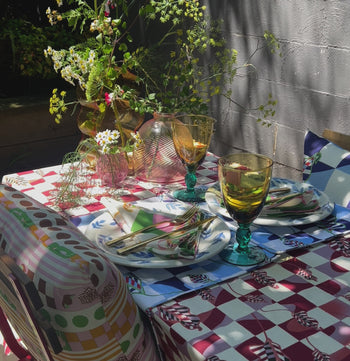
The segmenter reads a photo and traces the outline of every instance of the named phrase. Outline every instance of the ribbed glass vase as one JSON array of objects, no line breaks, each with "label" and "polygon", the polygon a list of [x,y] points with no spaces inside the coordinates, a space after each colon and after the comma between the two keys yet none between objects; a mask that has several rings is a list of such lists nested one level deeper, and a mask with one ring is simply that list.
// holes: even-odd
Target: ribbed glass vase
[{"label": "ribbed glass vase", "polygon": [[184,166],[176,153],[173,142],[171,126],[172,122],[179,122],[173,114],[161,114],[155,113],[153,118],[145,122],[138,131],[143,143],[134,153],[134,169],[136,178],[145,181],[160,183],[170,183],[184,180],[185,172]]},{"label": "ribbed glass vase", "polygon": [[102,184],[109,187],[118,188],[127,176],[128,175],[129,167],[128,162],[125,156],[124,152],[113,154],[99,154],[96,161],[96,174],[101,180]]}]

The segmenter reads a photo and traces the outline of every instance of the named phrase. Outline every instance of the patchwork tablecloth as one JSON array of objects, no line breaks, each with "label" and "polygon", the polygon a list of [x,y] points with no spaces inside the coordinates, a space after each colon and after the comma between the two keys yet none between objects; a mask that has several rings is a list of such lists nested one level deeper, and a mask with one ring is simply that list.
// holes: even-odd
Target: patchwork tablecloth
[{"label": "patchwork tablecloth", "polygon": [[[241,267],[224,262],[218,254],[213,257],[199,263],[173,268],[142,268],[118,266],[124,275],[130,291],[138,305],[144,310],[159,305],[180,295],[204,288],[243,274],[257,267]],[[264,249],[267,257],[265,263],[269,263],[279,254],[285,251],[317,244],[330,237],[350,229],[350,210],[336,205],[333,214],[316,224],[288,227],[252,226],[254,242]],[[92,223],[99,213],[74,218],[75,224],[84,232],[87,225]],[[229,222],[233,240],[236,226]]]},{"label": "patchwork tablecloth", "polygon": [[[171,197],[172,190],[184,186],[184,183],[162,184],[143,182],[131,177],[127,178],[120,189],[116,189],[111,196],[111,189],[100,186],[86,189],[82,180],[80,189],[84,192],[81,198],[82,202],[81,206],[65,209],[60,209],[55,202],[54,198],[61,180],[64,169],[60,166],[56,166],[4,176],[3,182],[8,184],[36,199],[40,202],[68,215],[76,226],[84,233],[89,225],[93,224],[95,219],[105,213],[110,216],[101,202],[101,197],[110,196],[125,202],[132,202],[145,208],[156,209],[158,204],[160,208],[168,207],[173,213],[184,204]],[[217,255],[202,262],[182,267],[156,269],[119,266],[127,282],[129,289],[140,308],[144,310],[157,306],[178,296],[242,275],[255,267],[241,267],[228,264]],[[265,263],[269,263],[278,254],[295,248],[308,246],[322,241],[332,236],[350,229],[350,210],[336,205],[333,213],[325,219],[319,222],[311,224],[294,226],[252,226],[253,236],[253,242],[264,248],[267,257]],[[205,187],[217,181],[217,157],[209,153],[198,171],[198,185]],[[233,240],[236,228],[234,224],[224,219],[231,231]],[[206,203],[199,204],[203,209],[208,210]]]},{"label": "patchwork tablecloth", "polygon": [[[151,269],[119,266],[138,305],[154,319],[154,328],[161,346],[166,351],[165,360],[199,360],[216,361],[269,359],[266,355],[288,355],[280,360],[329,360],[322,354],[326,351],[334,356],[331,360],[346,360],[348,350],[345,346],[349,341],[348,317],[343,317],[341,322],[331,314],[327,322],[318,316],[320,305],[341,301],[341,308],[350,304],[349,297],[344,295],[349,284],[349,263],[340,250],[328,249],[328,245],[321,245],[320,251],[304,251],[280,264],[270,264],[263,269],[249,269],[227,264],[218,255],[200,263],[177,268]],[[336,205],[332,215],[314,224],[284,227],[266,226],[252,226],[254,241],[266,250],[267,263],[283,252],[320,243],[332,236],[350,229],[350,210]],[[57,166],[5,176],[3,181],[55,209],[61,211],[54,202],[55,193],[60,181],[61,166]],[[144,203],[148,201],[155,203],[164,201],[177,202],[169,196],[171,191],[185,185],[177,183],[165,185],[143,182],[128,177],[121,188],[113,192],[112,196],[125,202]],[[89,224],[106,211],[100,201],[102,196],[111,196],[110,189],[99,187],[85,189],[82,182],[81,188],[84,193],[81,206],[63,210],[83,232]],[[217,157],[210,153],[198,171],[198,185],[207,186],[217,181]],[[317,280],[325,286],[314,288],[315,280],[312,276],[321,265],[327,270]],[[321,326],[305,326],[312,315],[302,313],[316,308],[315,318]],[[330,339],[329,343],[337,345],[323,352],[322,342],[326,334]],[[300,355],[305,348],[313,358],[302,358],[289,355]],[[319,294],[321,288],[323,299],[309,296],[306,289]],[[294,260],[298,266],[299,273],[294,274],[292,268]],[[234,237],[235,227],[231,221],[227,223]],[[325,284],[327,278],[331,279],[339,273],[335,280]],[[335,289],[323,290],[327,286],[336,285]],[[300,283],[308,285],[298,291]],[[299,295],[302,290],[302,299],[299,304]],[[346,338],[346,343],[337,339]],[[331,294],[339,288],[340,292]],[[203,203],[203,209],[209,210]],[[311,319],[310,325],[316,323]],[[332,323],[332,327],[324,331]]]}]

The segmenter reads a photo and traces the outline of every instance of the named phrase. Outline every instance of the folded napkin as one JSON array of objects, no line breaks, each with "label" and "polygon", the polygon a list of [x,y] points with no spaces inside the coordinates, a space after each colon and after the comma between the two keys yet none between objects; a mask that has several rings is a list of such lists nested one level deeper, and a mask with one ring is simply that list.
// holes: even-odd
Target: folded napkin
[{"label": "folded napkin", "polygon": [[292,193],[282,196],[276,196],[272,194],[268,196],[264,207],[261,213],[260,212],[260,217],[291,217],[289,216],[298,217],[303,217],[310,214],[314,212],[320,208],[319,202],[314,197],[314,193],[313,189],[309,189],[298,193]]},{"label": "folded napkin", "polygon": [[[179,224],[173,221],[174,216],[145,209],[129,203],[124,203],[111,198],[103,197],[100,201],[107,209],[124,233],[132,233],[150,225],[156,224],[160,222],[165,222],[146,232],[120,242],[112,247],[119,248],[136,243],[154,236],[164,234],[164,238],[159,239],[144,246],[143,252],[146,248],[146,250],[166,258],[181,258],[194,259],[197,253],[199,244],[200,232],[198,228],[185,232],[179,234],[175,237],[168,237],[167,233],[177,230],[181,230],[184,226],[195,222],[201,219],[201,212],[198,211],[190,220],[185,223]],[[136,248],[134,252],[140,251]]]}]

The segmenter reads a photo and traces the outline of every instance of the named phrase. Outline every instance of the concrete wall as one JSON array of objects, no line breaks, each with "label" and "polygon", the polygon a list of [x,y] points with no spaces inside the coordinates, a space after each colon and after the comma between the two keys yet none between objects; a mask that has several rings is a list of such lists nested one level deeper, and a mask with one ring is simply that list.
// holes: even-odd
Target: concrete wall
[{"label": "concrete wall", "polygon": [[305,131],[309,128],[320,135],[325,127],[350,135],[350,1],[337,0],[207,0],[207,6],[212,16],[225,19],[225,32],[229,46],[238,49],[240,62],[244,62],[247,58],[262,41],[262,36],[265,30],[271,31],[280,41],[282,56],[272,55],[266,51],[261,51],[252,59],[257,71],[248,75],[241,71],[235,80],[233,87],[233,98],[248,108],[264,103],[270,91],[278,101],[275,117],[271,119],[273,126],[266,128],[256,123],[257,115],[253,112],[244,112],[232,103],[218,99],[213,100],[212,111],[218,121],[211,148],[216,154],[221,155],[238,150],[260,152],[274,157],[276,163],[274,175],[300,179],[303,160],[303,143]]}]

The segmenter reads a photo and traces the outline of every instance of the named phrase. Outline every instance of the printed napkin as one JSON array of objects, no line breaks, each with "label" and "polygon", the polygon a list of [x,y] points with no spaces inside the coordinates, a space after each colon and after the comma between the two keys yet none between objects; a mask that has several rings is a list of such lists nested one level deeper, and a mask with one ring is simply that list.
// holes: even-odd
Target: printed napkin
[{"label": "printed napkin", "polygon": [[[164,235],[164,237],[157,240],[146,245],[145,249],[160,256],[170,258],[184,258],[191,259],[195,258],[198,250],[200,235],[200,229],[196,228],[185,232],[181,232],[182,228],[201,219],[201,212],[196,212],[192,218],[186,222],[179,224],[173,221],[174,216],[158,212],[153,212],[147,209],[141,208],[133,204],[121,202],[111,198],[103,197],[100,201],[107,209],[124,233],[128,234],[139,230],[150,225],[156,225],[154,228],[141,234],[117,243],[114,247],[119,248],[133,244],[157,235]],[[169,238],[168,233],[176,230],[180,231],[173,236]]]},{"label": "printed napkin", "polygon": [[302,192],[288,194],[284,196],[279,196],[269,195],[260,216],[271,217],[287,217],[291,216],[296,217],[302,217],[307,215],[319,209],[320,206],[318,201],[314,197],[314,193],[313,189],[309,189]]}]

